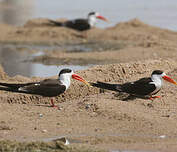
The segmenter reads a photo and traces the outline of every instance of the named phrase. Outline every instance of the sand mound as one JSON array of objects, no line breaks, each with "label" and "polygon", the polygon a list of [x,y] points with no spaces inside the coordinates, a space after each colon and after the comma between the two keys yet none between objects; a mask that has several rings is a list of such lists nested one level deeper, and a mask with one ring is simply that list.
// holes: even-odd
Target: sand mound
[{"label": "sand mound", "polygon": [[[0,36],[0,40],[1,42],[26,43],[35,43],[40,44],[38,43],[50,44],[56,43],[54,44],[69,43],[79,43],[85,41],[85,40],[90,41],[110,41],[108,42],[114,41],[118,42],[125,41],[129,44],[134,46],[136,45],[144,47],[149,47],[160,46],[163,48],[168,48],[168,46],[175,48],[177,47],[176,42],[173,41],[177,38],[177,33],[169,30],[160,29],[160,28],[148,25],[144,23],[137,19],[134,19],[126,22],[122,22],[112,27],[104,29],[94,28],[88,31],[87,32],[87,37],[83,38],[82,32],[79,32],[68,28],[53,26],[50,19],[44,18],[38,18],[27,21],[25,25],[21,27],[17,27],[0,25],[3,30]],[[63,21],[66,19],[59,19],[55,21]]]},{"label": "sand mound", "polygon": [[89,31],[89,38],[87,39],[92,39],[112,41],[115,40],[120,42],[121,41],[125,41],[132,46],[150,47],[154,47],[159,46],[163,49],[168,49],[173,47],[175,50],[176,46],[176,43],[174,43],[174,39],[177,39],[177,33],[169,30],[163,29],[153,26],[146,24],[137,19],[134,19],[126,22],[124,22],[118,23],[118,24],[112,27],[102,30],[98,29],[94,29]]},{"label": "sand mound", "polygon": [[129,28],[134,27],[132,28],[137,27],[148,27],[148,25],[136,18],[134,19],[133,19],[127,22],[122,22],[115,25],[115,26],[109,29],[123,28],[127,29],[129,26]]},{"label": "sand mound", "polygon": [[[177,65],[175,61],[168,59],[170,60],[149,60],[142,63],[143,62],[135,62],[116,64],[104,65],[96,66],[87,70],[81,71],[77,73],[87,80],[91,82],[96,82],[97,80],[105,82],[120,83],[135,80],[145,76],[150,76],[151,72],[156,69],[160,69],[166,72],[167,73],[171,71],[174,71]],[[67,92],[57,97],[56,98],[57,102],[63,102],[68,100],[72,100],[78,98],[87,96],[92,94],[99,93],[99,89],[93,88],[94,87],[89,88],[89,87],[77,81],[73,81],[73,83]],[[44,97],[30,95],[15,93],[5,92],[3,91],[0,96],[3,101],[3,102],[14,103],[48,103],[48,98],[42,98]],[[27,82],[25,81],[30,79],[28,79],[22,78],[20,82]],[[37,78],[30,80],[32,81],[39,80],[39,78]],[[12,82],[19,82],[18,76],[16,80]],[[9,78],[10,82],[13,80]],[[8,82],[8,79],[4,81]],[[12,79],[15,80],[15,78]]]}]

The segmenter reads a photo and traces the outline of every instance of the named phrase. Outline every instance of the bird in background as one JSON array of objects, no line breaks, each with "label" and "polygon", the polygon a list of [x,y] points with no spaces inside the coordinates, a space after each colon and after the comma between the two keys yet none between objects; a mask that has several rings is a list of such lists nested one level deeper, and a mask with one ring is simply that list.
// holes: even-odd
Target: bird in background
[{"label": "bird in background", "polygon": [[148,99],[152,100],[155,98],[160,98],[160,96],[152,96],[158,93],[161,89],[163,84],[162,78],[163,79],[167,81],[176,85],[177,85],[177,84],[173,79],[166,75],[163,71],[159,70],[156,70],[152,72],[151,77],[148,77],[142,78],[138,80],[133,82],[129,82],[122,84],[111,84],[97,81],[97,83],[89,83],[93,86],[99,88],[115,91],[119,92],[123,92],[128,94],[132,96],[144,98],[148,98]]},{"label": "bird in background", "polygon": [[[90,84],[85,80],[83,78],[76,74],[70,69],[62,69],[59,73],[58,78],[56,79],[45,79],[41,81],[37,82],[26,83],[22,84],[12,83],[0,83],[1,86],[6,87],[3,89],[2,87],[1,90],[4,90],[14,92],[25,93],[29,94],[40,95],[44,97],[53,97],[57,96],[65,92],[69,87],[71,83],[71,78],[75,79],[84,83],[90,86]],[[52,98],[51,99],[51,107],[57,107],[54,103],[54,99]]]},{"label": "bird in background", "polygon": [[98,19],[108,22],[108,21],[105,17],[101,16],[98,12],[90,12],[87,17],[88,18],[81,18],[70,20],[66,20],[68,21],[61,22],[50,20],[51,24],[52,23],[54,24],[52,25],[65,27],[69,28],[79,31],[85,31],[90,29],[94,26],[95,26],[97,22],[97,18]]}]

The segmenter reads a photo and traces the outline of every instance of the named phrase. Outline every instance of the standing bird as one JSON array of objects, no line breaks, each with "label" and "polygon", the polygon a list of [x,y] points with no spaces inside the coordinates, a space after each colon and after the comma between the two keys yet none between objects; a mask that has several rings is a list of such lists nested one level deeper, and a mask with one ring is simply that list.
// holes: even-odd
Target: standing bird
[{"label": "standing bird", "polygon": [[51,20],[50,21],[50,22],[57,26],[61,26],[74,29],[74,30],[81,31],[85,31],[91,29],[91,27],[95,26],[95,25],[97,21],[97,19],[100,19],[104,21],[107,21],[107,19],[102,16],[97,12],[90,12],[88,15],[87,19],[80,19],[68,20],[64,22],[59,22]]},{"label": "standing bird", "polygon": [[153,98],[160,98],[160,96],[152,96],[159,92],[163,85],[162,78],[167,81],[176,85],[177,85],[177,83],[163,72],[164,71],[158,70],[156,70],[152,72],[151,77],[148,77],[142,78],[138,80],[133,82],[129,82],[122,84],[111,84],[100,82],[95,83],[91,83],[92,86],[96,87],[110,90],[114,91],[123,92],[133,96],[141,97],[146,98],[148,97],[149,99],[153,100]]},{"label": "standing bird", "polygon": [[[18,84],[0,83],[0,85],[5,87],[7,88],[3,90],[5,90],[15,92],[31,94],[45,96],[43,97],[54,97],[59,95],[63,93],[69,88],[71,81],[71,77],[74,79],[78,80],[88,85],[90,84],[78,75],[74,73],[71,69],[63,69],[59,72],[58,79],[46,79],[42,81],[29,83],[19,84]],[[53,99],[54,98],[51,98],[51,105],[52,107],[56,107],[54,104]]]}]

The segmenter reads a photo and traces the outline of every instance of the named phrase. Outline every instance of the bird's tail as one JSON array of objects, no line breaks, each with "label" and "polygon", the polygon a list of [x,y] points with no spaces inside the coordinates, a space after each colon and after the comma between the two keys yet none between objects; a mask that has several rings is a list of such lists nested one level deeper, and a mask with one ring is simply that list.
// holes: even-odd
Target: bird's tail
[{"label": "bird's tail", "polygon": [[34,84],[32,83],[19,84],[11,83],[0,83],[0,86],[4,86],[5,87],[13,90],[17,90],[21,87],[23,87],[27,85]]},{"label": "bird's tail", "polygon": [[64,26],[64,23],[52,20],[49,20],[52,25],[55,26]]},{"label": "bird's tail", "polygon": [[0,86],[2,86],[12,89],[17,89],[23,85],[21,84],[16,84],[4,83],[0,83]]},{"label": "bird's tail", "polygon": [[121,85],[119,84],[111,84],[98,81],[96,82],[98,83],[90,83],[91,85],[95,87],[109,90],[113,91],[117,91],[121,92],[122,90],[121,89]]}]

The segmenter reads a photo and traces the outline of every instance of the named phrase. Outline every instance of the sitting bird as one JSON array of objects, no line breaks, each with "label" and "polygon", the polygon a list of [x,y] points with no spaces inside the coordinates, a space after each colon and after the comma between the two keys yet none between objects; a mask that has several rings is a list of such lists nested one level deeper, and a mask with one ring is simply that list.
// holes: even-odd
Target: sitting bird
[{"label": "sitting bird", "polygon": [[54,24],[52,25],[65,27],[69,28],[79,31],[85,31],[91,29],[94,25],[95,27],[95,25],[97,21],[97,19],[100,19],[104,21],[107,21],[107,19],[99,14],[98,12],[91,12],[87,15],[89,16],[85,19],[81,18],[81,19],[68,20],[63,22],[61,22],[50,20],[51,24],[52,23]]},{"label": "sitting bird", "polygon": [[[78,80],[88,85],[89,85],[89,83],[83,79],[83,78],[76,74],[70,69],[63,69],[59,72],[58,79],[45,79],[41,81],[37,82],[25,83],[21,84],[11,83],[0,83],[1,87],[2,86],[6,88],[3,90],[14,92],[25,93],[29,94],[40,95],[46,97],[54,97],[59,95],[63,93],[69,88],[71,81],[71,77],[74,79]],[[54,105],[54,103],[53,98],[51,98],[51,106],[54,107],[58,107]]]},{"label": "sitting bird", "polygon": [[97,81],[99,82],[95,83],[90,83],[92,86],[104,89],[106,89],[119,92],[123,92],[133,96],[145,98],[148,98],[152,100],[155,98],[160,98],[160,96],[152,96],[158,93],[162,87],[163,84],[162,79],[166,80],[167,81],[176,85],[177,85],[177,83],[163,72],[164,71],[158,70],[156,70],[152,72],[151,77],[148,77],[142,78],[138,80],[133,82],[129,82],[122,84],[111,84]]}]

